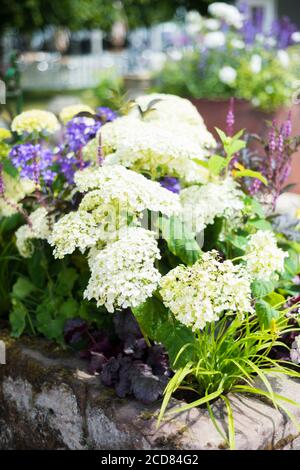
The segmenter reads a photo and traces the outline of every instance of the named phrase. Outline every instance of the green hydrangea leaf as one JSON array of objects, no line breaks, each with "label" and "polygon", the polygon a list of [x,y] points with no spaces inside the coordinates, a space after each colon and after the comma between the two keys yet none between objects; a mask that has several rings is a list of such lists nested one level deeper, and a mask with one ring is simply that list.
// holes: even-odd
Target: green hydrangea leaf
[{"label": "green hydrangea leaf", "polygon": [[274,291],[275,285],[274,281],[256,280],[252,282],[251,287],[252,294],[254,298],[263,298],[270,294]]},{"label": "green hydrangea leaf", "polygon": [[272,320],[276,320],[279,316],[279,312],[273,308],[272,307],[271,305],[263,300],[258,300],[256,303],[255,308],[261,329],[266,329],[270,328]]},{"label": "green hydrangea leaf", "polygon": [[14,299],[13,302],[13,307],[11,312],[9,316],[9,320],[11,327],[11,335],[16,338],[20,337],[24,331],[26,327],[26,316],[28,315],[28,311],[24,304],[18,300]]},{"label": "green hydrangea leaf", "polygon": [[202,252],[195,238],[195,234],[188,231],[185,226],[181,219],[175,216],[173,216],[168,219],[166,218],[160,218],[160,228],[162,232],[162,236],[166,241],[169,249],[171,253],[178,257],[181,261],[188,265],[194,264],[201,256]]}]

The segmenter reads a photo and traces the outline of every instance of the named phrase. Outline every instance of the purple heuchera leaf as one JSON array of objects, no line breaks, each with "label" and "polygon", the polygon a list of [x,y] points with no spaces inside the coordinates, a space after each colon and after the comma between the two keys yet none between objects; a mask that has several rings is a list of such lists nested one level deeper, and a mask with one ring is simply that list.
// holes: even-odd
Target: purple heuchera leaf
[{"label": "purple heuchera leaf", "polygon": [[131,394],[144,403],[149,403],[156,400],[161,396],[170,375],[167,354],[161,345],[148,346],[143,337],[138,324],[130,310],[114,313],[113,323],[117,339],[107,332],[89,329],[84,321],[79,319],[69,320],[65,327],[65,338],[68,343],[74,345],[83,339],[87,340],[88,347],[80,352],[80,356],[90,361],[88,369],[91,374],[99,373],[103,385],[115,388],[117,395],[121,398]]}]

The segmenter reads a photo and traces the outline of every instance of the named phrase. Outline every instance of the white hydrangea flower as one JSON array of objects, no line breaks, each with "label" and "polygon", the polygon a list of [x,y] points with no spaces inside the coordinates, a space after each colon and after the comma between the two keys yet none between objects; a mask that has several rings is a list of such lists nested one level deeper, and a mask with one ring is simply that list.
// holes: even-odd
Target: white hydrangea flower
[{"label": "white hydrangea flower", "polygon": [[231,5],[221,2],[217,2],[210,4],[208,8],[208,12],[213,16],[225,22],[229,25],[234,27],[238,29],[242,27],[243,21],[243,16],[240,12],[235,6]]},{"label": "white hydrangea flower", "polygon": [[205,47],[213,49],[216,48],[223,47],[226,43],[226,38],[225,34],[221,31],[214,31],[207,33],[204,37],[203,42]]},{"label": "white hydrangea flower", "polygon": [[71,254],[78,247],[82,253],[88,248],[94,246],[97,242],[99,235],[96,222],[92,215],[84,211],[76,211],[65,215],[54,224],[53,229],[48,238],[49,244],[54,247],[53,255],[57,258],[62,258],[67,254]]},{"label": "white hydrangea flower", "polygon": [[165,175],[172,176],[176,176],[188,182],[203,182],[203,170],[192,159],[205,159],[207,155],[207,150],[189,135],[178,133],[168,129],[160,124],[150,122],[146,122],[130,117],[122,117],[104,126],[101,132],[104,154],[114,153],[105,159],[105,164],[114,164],[118,163],[139,172],[149,173],[154,179]]},{"label": "white hydrangea flower", "polygon": [[137,227],[132,227],[121,234],[120,239],[109,245],[97,254],[94,249],[89,258],[91,273],[90,281],[83,296],[89,300],[96,299],[98,307],[104,305],[109,312],[113,312],[118,309],[138,306],[151,296],[157,287],[161,275],[154,265],[155,259],[159,259],[160,255],[154,235],[155,234],[147,230]]},{"label": "white hydrangea flower", "polygon": [[59,130],[60,126],[58,121],[56,117],[53,113],[47,111],[34,109],[33,110],[25,111],[20,114],[16,116],[12,122],[11,129],[18,134],[21,135],[25,133],[45,133],[50,134],[54,133]]},{"label": "white hydrangea flower", "polygon": [[178,266],[161,279],[160,284],[161,288],[160,292],[165,306],[169,308],[180,322],[193,329],[193,331],[204,328],[207,323],[218,320],[223,313],[230,315],[237,315],[242,319],[246,313],[253,313],[253,309],[251,305],[251,293],[250,280],[246,273],[240,265],[235,265],[229,260],[222,263],[217,259],[217,252],[213,251],[202,254],[202,258],[190,267]]},{"label": "white hydrangea flower", "polygon": [[237,183],[229,177],[224,180],[219,182],[211,182],[202,186],[191,186],[181,191],[180,198],[182,205],[182,216],[186,224],[189,224],[189,228],[193,231],[198,233],[205,229],[206,226],[213,223],[216,217],[224,217],[231,220],[237,218],[244,207],[243,200],[244,196]]},{"label": "white hydrangea flower", "polygon": [[[174,121],[194,126],[205,126],[202,116],[199,113],[196,107],[187,99],[175,95],[159,93],[153,93],[151,94],[143,95],[136,98],[135,103],[140,106],[143,111],[147,110],[151,102],[152,102],[151,108],[143,118],[144,121],[149,122],[165,121],[166,125],[170,121]],[[137,106],[133,106],[130,115],[140,119],[141,116]]]},{"label": "white hydrangea flower", "polygon": [[0,198],[0,217],[8,217],[14,214],[18,211],[18,202],[22,200],[25,196],[30,194],[34,191],[35,187],[34,182],[26,178],[16,178],[12,177],[5,172],[3,172],[3,177],[5,192],[5,198]]},{"label": "white hydrangea flower", "polygon": [[34,248],[32,241],[34,239],[43,239],[47,240],[48,236],[49,236],[52,222],[52,218],[48,216],[47,210],[44,208],[37,208],[29,217],[31,225],[27,224],[20,227],[16,232],[16,245],[20,254],[25,258],[29,258],[32,256]]},{"label": "white hydrangea flower", "polygon": [[168,216],[179,213],[181,209],[178,195],[171,192],[161,186],[158,182],[152,181],[143,176],[120,165],[107,166],[92,168],[88,168],[75,174],[75,182],[79,190],[82,192],[94,190],[85,195],[80,205],[80,209],[88,211],[93,210],[98,207],[105,212],[113,206],[123,208],[130,214],[139,214],[146,209],[156,212],[160,212]]},{"label": "white hydrangea flower", "polygon": [[229,66],[223,66],[219,71],[219,78],[221,81],[222,82],[228,85],[230,85],[234,84],[235,81],[237,76],[237,72],[233,67]]},{"label": "white hydrangea flower", "polygon": [[290,353],[291,360],[296,364],[300,364],[300,335],[298,335],[295,339],[293,343],[292,342],[292,347]]},{"label": "white hydrangea flower", "polygon": [[275,234],[270,231],[259,230],[259,231],[252,235],[250,237],[246,250],[245,258],[247,266],[247,271],[254,279],[269,280],[272,278],[279,278],[276,273],[280,273],[284,271],[284,261],[289,255],[277,246]]}]

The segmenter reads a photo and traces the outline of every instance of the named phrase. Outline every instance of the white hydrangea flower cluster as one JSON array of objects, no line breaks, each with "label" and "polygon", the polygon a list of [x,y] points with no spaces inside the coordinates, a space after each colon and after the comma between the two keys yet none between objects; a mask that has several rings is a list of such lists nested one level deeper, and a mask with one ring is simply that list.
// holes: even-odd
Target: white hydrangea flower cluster
[{"label": "white hydrangea flower cluster", "polygon": [[29,217],[31,225],[27,224],[20,227],[16,232],[16,245],[20,254],[25,258],[29,258],[33,255],[34,247],[32,241],[35,239],[43,239],[47,240],[49,235],[50,235],[51,225],[53,221],[51,217],[49,217],[46,208],[37,208]]},{"label": "white hydrangea flower cluster", "polygon": [[160,255],[154,233],[139,227],[132,227],[122,233],[121,231],[120,239],[110,244],[96,255],[93,249],[93,255],[90,259],[91,276],[84,295],[89,300],[96,299],[98,307],[104,305],[109,312],[113,312],[118,309],[138,306],[151,296],[153,292],[157,287],[161,275],[154,265],[155,260],[160,258]]},{"label": "white hydrangea flower cluster", "polygon": [[104,152],[106,154],[113,153],[105,159],[105,164],[121,164],[136,171],[148,173],[155,178],[165,175],[180,177],[188,182],[203,182],[203,173],[207,177],[207,171],[193,161],[194,158],[203,159],[207,156],[207,152],[194,140],[189,136],[179,133],[175,133],[163,126],[125,116],[103,126],[101,133]]},{"label": "white hydrangea flower cluster", "polygon": [[63,258],[65,255],[73,253],[77,247],[83,252],[88,248],[93,246],[96,244],[99,237],[97,225],[93,216],[87,212],[78,210],[78,211],[69,213],[64,216],[55,223],[52,231],[48,238],[49,244],[54,247],[53,253],[56,258]]},{"label": "white hydrangea flower cluster", "polygon": [[246,249],[245,258],[247,266],[247,270],[254,279],[269,280],[273,278],[278,280],[278,275],[275,273],[280,273],[284,271],[284,261],[289,255],[277,246],[275,234],[270,231],[259,230],[255,234],[251,235]]},{"label": "white hydrangea flower cluster", "polygon": [[[101,139],[104,153],[106,157],[105,164],[112,164],[119,163],[136,171],[148,173],[155,179],[165,175],[179,177],[189,183],[207,181],[208,173],[204,168],[196,164],[193,159],[205,159],[208,153],[207,149],[216,146],[214,138],[208,131],[201,116],[190,101],[172,95],[158,94],[153,94],[139,97],[128,115],[117,119],[101,128]],[[95,160],[97,150],[97,136],[94,143],[90,145],[83,151]],[[142,117],[139,108],[144,112]]]},{"label": "white hydrangea flower cluster", "polygon": [[94,114],[94,110],[89,106],[84,104],[74,104],[76,105],[72,105],[64,107],[61,111],[59,115],[60,120],[63,124],[67,124],[71,119],[79,113],[82,112],[87,112],[93,114]]},{"label": "white hydrangea flower cluster", "polygon": [[109,210],[112,205],[125,208],[130,213],[139,215],[143,210],[148,209],[152,211],[159,211],[168,216],[179,213],[181,209],[178,195],[171,192],[164,188],[157,182],[152,181],[139,174],[120,165],[114,165],[95,168],[88,168],[75,174],[75,182],[78,188],[81,192],[92,191],[85,195],[80,205],[80,209],[90,211],[95,209],[101,206],[104,211]]},{"label": "white hydrangea flower cluster", "polygon": [[120,228],[133,222],[138,223],[138,219],[145,209],[161,213],[168,216],[180,213],[181,207],[178,195],[171,192],[164,188],[157,182],[149,180],[143,176],[121,166],[117,165],[92,168],[88,168],[75,174],[75,181],[79,191],[86,192],[79,206],[79,210],[63,216],[53,227],[53,231],[48,242],[55,247],[54,252],[55,257],[60,258],[73,252],[77,247],[83,252],[88,248],[95,246],[98,242],[109,242],[115,238],[115,234]]},{"label": "white hydrangea flower cluster", "polygon": [[30,134],[33,133],[39,134],[40,133],[52,134],[59,130],[60,126],[58,121],[56,117],[53,113],[47,111],[34,109],[33,110],[25,111],[20,114],[14,118],[12,122],[11,129],[15,132],[20,135],[28,133]]},{"label": "white hydrangea flower cluster", "polygon": [[199,186],[191,186],[181,191],[180,198],[182,205],[182,216],[186,223],[192,231],[198,233],[205,229],[206,226],[213,223],[216,217],[224,217],[231,220],[231,221],[239,216],[244,207],[243,197],[244,198],[243,192],[239,188],[237,183],[232,178],[228,177],[220,182],[211,182],[205,185]]},{"label": "white hydrangea flower cluster", "polygon": [[253,313],[253,309],[251,303],[251,281],[244,269],[239,265],[235,265],[229,260],[222,263],[218,260],[217,252],[213,251],[204,253],[200,260],[190,267],[178,266],[161,279],[160,284],[161,288],[160,292],[165,306],[169,308],[180,322],[193,329],[193,331],[204,328],[206,324],[218,320],[223,313],[230,315],[236,315],[242,319],[246,313]]},{"label": "white hydrangea flower cluster", "polygon": [[[18,209],[17,203],[22,200],[25,196],[30,194],[34,191],[35,187],[34,182],[26,178],[22,179],[13,177],[9,175],[5,172],[3,172],[3,179],[5,191],[5,198],[0,198],[0,217],[8,217],[16,213]],[[13,204],[9,204],[7,201],[11,202]]]}]

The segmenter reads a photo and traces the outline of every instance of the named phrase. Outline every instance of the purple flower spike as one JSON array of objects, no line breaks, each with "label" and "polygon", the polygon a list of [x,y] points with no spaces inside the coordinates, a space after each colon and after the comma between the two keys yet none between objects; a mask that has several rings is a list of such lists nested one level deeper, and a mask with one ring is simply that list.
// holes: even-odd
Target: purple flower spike
[{"label": "purple flower spike", "polygon": [[292,132],[292,124],[291,115],[292,115],[291,111],[289,111],[288,118],[284,125],[284,137],[288,139],[291,136]]},{"label": "purple flower spike", "polygon": [[161,186],[170,191],[176,194],[179,194],[181,189],[180,183],[178,179],[174,177],[171,177],[167,176],[163,178],[160,181]]}]

